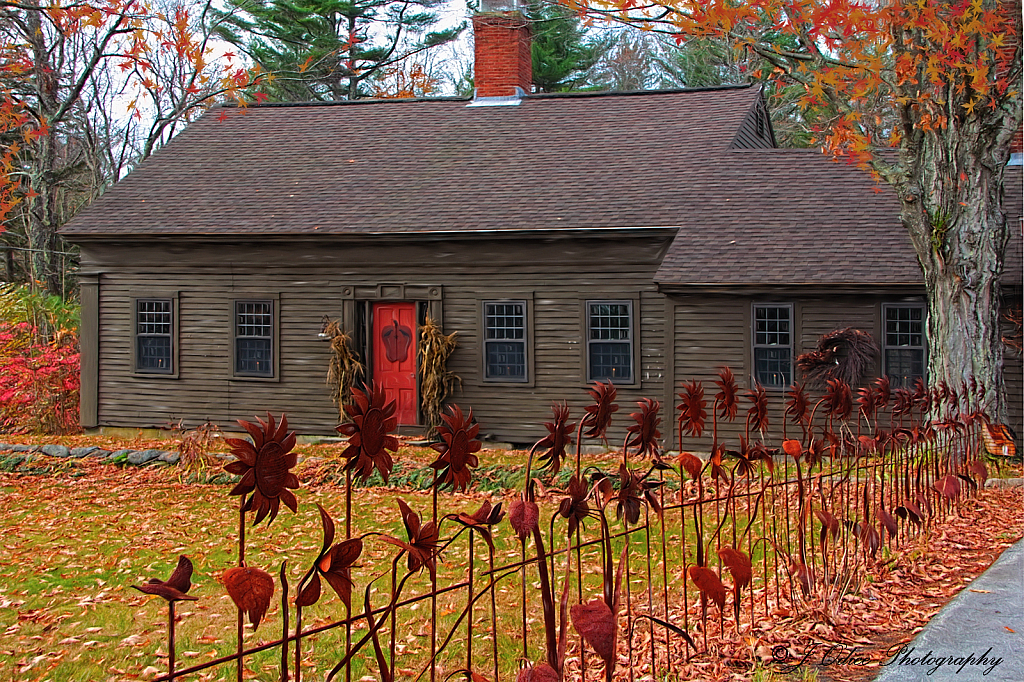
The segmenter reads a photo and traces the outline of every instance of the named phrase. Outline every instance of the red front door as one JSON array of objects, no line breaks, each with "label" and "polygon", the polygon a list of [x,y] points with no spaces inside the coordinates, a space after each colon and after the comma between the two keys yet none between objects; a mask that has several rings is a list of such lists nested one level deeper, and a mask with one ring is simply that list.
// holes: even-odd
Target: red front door
[{"label": "red front door", "polygon": [[383,387],[388,400],[395,400],[397,407],[396,414],[399,424],[415,425],[417,420],[417,389],[416,366],[417,353],[416,336],[416,303],[376,303],[373,307],[373,382]]}]

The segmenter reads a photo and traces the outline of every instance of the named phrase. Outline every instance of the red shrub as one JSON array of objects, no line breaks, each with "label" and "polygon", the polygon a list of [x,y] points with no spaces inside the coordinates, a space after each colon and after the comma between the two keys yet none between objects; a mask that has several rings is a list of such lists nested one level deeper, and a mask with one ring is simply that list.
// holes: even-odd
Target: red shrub
[{"label": "red shrub", "polygon": [[77,335],[67,332],[51,343],[38,343],[36,332],[29,324],[0,324],[0,432],[68,433],[80,430],[79,416],[80,364]]}]

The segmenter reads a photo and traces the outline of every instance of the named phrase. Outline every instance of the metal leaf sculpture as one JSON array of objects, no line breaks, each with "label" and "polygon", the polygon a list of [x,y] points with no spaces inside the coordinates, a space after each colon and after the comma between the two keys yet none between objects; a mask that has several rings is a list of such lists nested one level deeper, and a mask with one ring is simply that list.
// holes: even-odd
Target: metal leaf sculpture
[{"label": "metal leaf sculpture", "polygon": [[681,452],[677,460],[679,466],[685,470],[692,480],[697,480],[703,468],[703,462],[693,454],[685,452]]},{"label": "metal leaf sculpture", "polygon": [[793,439],[788,439],[783,442],[782,446],[783,452],[798,461],[804,453],[804,449],[800,441]]},{"label": "metal leaf sculpture", "polygon": [[337,431],[349,437],[347,447],[340,455],[347,460],[345,469],[352,471],[359,478],[366,480],[376,468],[386,484],[394,465],[391,453],[399,449],[399,440],[390,434],[397,426],[395,400],[388,401],[382,387],[374,386],[366,393],[357,388],[352,389],[353,402],[345,407],[346,412],[352,420],[336,427]]},{"label": "metal leaf sculpture", "polygon": [[734,420],[738,412],[738,389],[733,372],[727,367],[722,367],[719,371],[719,378],[713,382],[721,389],[715,396],[715,402],[718,408],[718,418],[730,421]]},{"label": "metal leaf sculpture", "polygon": [[610,382],[596,382],[593,387],[586,390],[596,402],[584,408],[586,413],[582,421],[582,425],[586,430],[583,435],[588,438],[604,438],[612,419],[612,415],[620,408],[614,403],[617,393],[615,386]]},{"label": "metal leaf sculpture", "polygon": [[740,601],[742,589],[750,584],[753,575],[752,568],[752,563],[749,557],[743,552],[731,547],[723,547],[718,550],[718,555],[731,574],[733,581],[734,605],[734,615],[738,626],[740,614]]},{"label": "metal leaf sculpture", "polygon": [[949,474],[937,480],[934,485],[935,489],[948,499],[953,499],[960,493],[961,487],[959,479],[955,475]]},{"label": "metal leaf sculpture", "polygon": [[923,516],[918,506],[912,502],[905,502],[903,505],[899,506],[894,510],[899,517],[903,519],[908,519],[917,526],[920,527],[922,523]]},{"label": "metal leaf sculpture", "polygon": [[193,571],[193,564],[186,556],[182,555],[178,558],[178,563],[168,580],[162,581],[155,579],[151,579],[145,584],[132,587],[144,593],[159,596],[170,602],[186,600],[194,601],[199,598],[187,594],[191,587],[191,578]]},{"label": "metal leaf sculpture", "polygon": [[862,523],[858,522],[853,524],[852,530],[854,537],[861,541],[864,550],[872,556],[876,555],[881,543],[881,537],[877,530],[869,523]]},{"label": "metal leaf sculpture", "polygon": [[838,537],[840,526],[839,520],[829,511],[823,508],[815,508],[814,513],[822,523],[822,527],[820,533],[820,544],[824,553],[829,535],[834,539]]},{"label": "metal leaf sculpture", "polygon": [[258,426],[242,420],[237,421],[251,436],[252,443],[242,439],[226,438],[226,442],[237,459],[224,467],[225,471],[242,476],[237,485],[230,491],[230,495],[250,495],[243,504],[243,511],[255,510],[254,526],[269,515],[269,524],[276,518],[281,502],[294,512],[297,510],[297,501],[290,489],[297,489],[300,484],[298,478],[289,470],[297,464],[297,456],[292,450],[295,445],[295,433],[287,431],[287,418],[282,414],[279,426],[269,412],[267,421],[257,418]]},{"label": "metal leaf sculpture", "polygon": [[710,569],[705,567],[695,565],[690,567],[688,572],[691,580],[697,587],[700,592],[702,601],[702,605],[706,605],[708,599],[711,599],[722,611],[726,600],[726,590],[717,573]]},{"label": "metal leaf sculpture", "polygon": [[247,614],[254,629],[259,625],[269,607],[275,588],[272,576],[264,570],[253,567],[232,567],[223,573],[221,580],[232,600],[239,610]]},{"label": "metal leaf sculpture", "polygon": [[564,400],[561,404],[557,403],[552,404],[553,421],[543,423],[549,433],[537,443],[537,448],[548,448],[538,456],[538,461],[547,463],[549,472],[553,474],[559,471],[562,460],[566,454],[566,449],[571,446],[573,441],[572,434],[576,427],[576,423],[568,423],[570,411]]},{"label": "metal leaf sculpture", "polygon": [[523,499],[521,496],[511,503],[509,511],[509,522],[515,532],[521,541],[525,541],[532,531],[538,527],[539,517],[539,509],[536,503],[531,500]]},{"label": "metal leaf sculpture", "polygon": [[680,412],[678,420],[680,432],[684,432],[691,437],[698,438],[702,435],[707,415],[703,387],[701,382],[694,380],[684,384],[682,393],[677,394],[682,402],[676,407]]},{"label": "metal leaf sculpture", "polygon": [[560,682],[560,676],[549,664],[541,662],[521,669],[516,676],[516,682]]},{"label": "metal leaf sculpture", "polygon": [[980,460],[976,460],[971,462],[968,468],[971,473],[978,479],[978,485],[982,488],[984,488],[988,477],[988,471],[984,463]]},{"label": "metal leaf sculpture", "polygon": [[571,619],[574,627],[581,636],[608,665],[615,655],[615,646],[617,625],[615,616],[611,609],[603,599],[595,598],[585,604],[573,605],[570,610]]},{"label": "metal leaf sculpture", "polygon": [[335,526],[330,516],[322,506],[317,504],[321,517],[323,529],[323,541],[321,550],[313,564],[309,581],[301,590],[296,599],[296,604],[303,607],[313,605],[319,600],[321,592],[321,577],[329,584],[346,606],[351,606],[351,592],[353,584],[351,578],[351,567],[361,554],[363,541],[359,538],[355,538],[334,544]]},{"label": "metal leaf sculpture", "polygon": [[479,462],[476,453],[480,451],[482,446],[481,441],[476,439],[481,425],[474,423],[472,409],[466,416],[457,405],[450,405],[442,418],[443,424],[437,429],[443,440],[430,446],[439,453],[439,457],[430,466],[438,472],[437,486],[441,487],[450,484],[455,491],[467,489],[472,477],[471,468],[475,468]]},{"label": "metal leaf sculpture", "polygon": [[828,332],[820,337],[815,350],[798,356],[796,360],[796,365],[810,382],[819,386],[830,380],[841,380],[849,384],[857,383],[866,369],[878,354],[878,345],[869,333],[858,329],[848,327]]},{"label": "metal leaf sculpture", "polygon": [[800,585],[802,593],[806,596],[810,596],[811,587],[814,577],[812,570],[808,566],[794,558],[790,560],[789,569],[791,576],[796,578]]},{"label": "metal leaf sculpture", "polygon": [[643,398],[636,402],[640,408],[640,412],[630,414],[635,423],[626,428],[628,436],[626,447],[636,449],[635,455],[643,459],[645,454],[649,454],[656,459],[660,458],[660,447],[658,443],[661,434],[658,428],[661,422],[659,414],[661,405],[659,401]]},{"label": "metal leaf sculpture", "polygon": [[888,533],[890,538],[896,537],[898,531],[895,518],[884,508],[880,506],[876,511],[876,516],[881,524]]}]

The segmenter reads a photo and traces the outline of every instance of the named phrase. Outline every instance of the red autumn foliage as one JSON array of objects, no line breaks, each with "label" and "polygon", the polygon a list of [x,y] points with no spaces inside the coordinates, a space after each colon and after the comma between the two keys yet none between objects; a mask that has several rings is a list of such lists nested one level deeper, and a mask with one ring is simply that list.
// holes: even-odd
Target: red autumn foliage
[{"label": "red autumn foliage", "polygon": [[0,431],[15,433],[45,433],[64,434],[80,431],[79,416],[80,365],[77,335],[68,333],[51,343],[38,342],[37,330],[25,323],[0,326]]}]

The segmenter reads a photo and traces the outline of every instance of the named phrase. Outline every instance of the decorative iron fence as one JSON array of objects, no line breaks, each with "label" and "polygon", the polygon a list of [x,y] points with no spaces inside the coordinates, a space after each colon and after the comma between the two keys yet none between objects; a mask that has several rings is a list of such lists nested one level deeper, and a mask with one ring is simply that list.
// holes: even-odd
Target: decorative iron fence
[{"label": "decorative iron fence", "polygon": [[[294,441],[285,418],[240,422],[252,440],[227,439],[236,459],[225,468],[241,478],[230,494],[238,497],[238,562],[221,579],[237,608],[236,650],[213,660],[179,669],[175,654],[175,603],[190,599],[192,561],[182,556],[170,579],[137,586],[168,601],[168,672],[157,679],[173,680],[227,664],[241,681],[247,658],[277,651],[281,680],[301,680],[305,648],[322,642],[338,652],[327,680],[367,673],[376,679],[560,680],[607,680],[669,674],[684,662],[746,648],[781,615],[810,611],[827,620],[840,615],[846,594],[857,590],[870,563],[883,560],[890,546],[911,541],[940,516],[983,487],[988,474],[980,443],[1003,437],[981,410],[979,386],[892,388],[884,377],[855,393],[842,381],[830,380],[823,395],[814,399],[797,385],[786,393],[784,435],[777,447],[767,441],[769,396],[759,387],[741,394],[729,369],[721,369],[711,399],[697,380],[683,385],[678,406],[679,452],[667,455],[660,440],[661,404],[645,398],[638,402],[620,451],[617,472],[582,466],[581,441],[604,438],[617,407],[615,386],[597,383],[589,391],[594,400],[577,425],[564,404],[555,404],[548,432],[530,451],[524,488],[507,507],[487,501],[473,513],[447,509],[456,499],[438,491],[468,489],[481,445],[472,415],[452,405],[443,416],[428,513],[398,500],[405,536],[353,525],[353,482],[377,471],[387,482],[399,444],[393,436],[395,407],[380,389],[353,389],[348,421],[338,429],[350,438],[341,454],[346,470],[343,528],[319,505],[323,539],[314,560],[293,588],[283,562],[275,576],[251,564],[246,555],[246,521],[273,523],[282,505],[297,510]],[[281,638],[252,647],[244,644],[244,618],[258,627],[277,591],[280,602]],[[325,594],[324,582],[345,606],[345,617],[308,624],[303,619]],[[565,465],[575,467],[565,490],[545,490],[533,468],[556,472]],[[683,435],[707,439],[707,458],[681,451]],[[743,434],[734,443],[719,439],[719,425],[742,418]],[[418,626],[430,648],[407,647],[407,634]],[[519,550],[511,561],[501,542]]]}]

